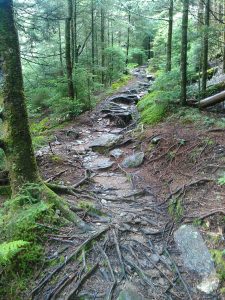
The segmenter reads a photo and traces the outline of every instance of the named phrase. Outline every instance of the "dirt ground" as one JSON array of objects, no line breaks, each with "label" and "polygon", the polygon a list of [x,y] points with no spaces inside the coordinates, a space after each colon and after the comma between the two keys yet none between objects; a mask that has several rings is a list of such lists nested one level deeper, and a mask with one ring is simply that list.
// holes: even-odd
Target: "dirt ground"
[{"label": "dirt ground", "polygon": [[[185,124],[180,120],[168,120],[152,127],[138,125],[131,127],[120,128],[102,116],[101,108],[109,100],[104,100],[96,109],[81,116],[61,130],[54,132],[55,141],[38,151],[37,156],[39,167],[45,180],[66,186],[77,186],[64,195],[70,206],[84,221],[93,226],[94,231],[85,232],[69,224],[62,228],[55,228],[47,235],[46,252],[46,263],[37,273],[36,279],[25,295],[23,299],[117,299],[120,291],[129,285],[146,299],[224,299],[219,289],[214,294],[208,295],[199,292],[196,287],[199,278],[184,267],[173,239],[173,233],[182,223],[194,223],[201,231],[209,248],[224,249],[224,228],[225,186],[218,185],[218,180],[225,172],[225,137],[224,130],[213,128],[206,129],[196,124]],[[124,151],[120,158],[112,158],[109,152],[100,153],[90,150],[90,144],[97,138],[109,133],[123,134],[123,141],[113,147]],[[143,163],[138,168],[122,168],[123,158],[141,150],[145,155]],[[84,163],[100,161],[108,157],[112,162],[112,166],[106,168],[87,170]],[[140,79],[139,77],[118,93],[130,90]],[[48,262],[54,262],[50,268]],[[212,236],[217,237],[216,243]]]}]

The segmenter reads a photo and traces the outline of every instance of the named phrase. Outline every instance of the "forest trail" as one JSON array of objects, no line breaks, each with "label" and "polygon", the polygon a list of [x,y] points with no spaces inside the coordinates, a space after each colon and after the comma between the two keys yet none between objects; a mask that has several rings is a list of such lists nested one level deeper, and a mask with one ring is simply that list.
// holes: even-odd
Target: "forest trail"
[{"label": "forest trail", "polygon": [[[42,173],[48,182],[56,181],[65,186],[74,186],[66,191],[66,198],[72,210],[76,211],[84,221],[92,225],[93,231],[84,232],[68,225],[59,229],[54,228],[55,232],[48,235],[48,241],[46,249],[46,261],[55,261],[51,268],[40,270],[32,292],[28,298],[39,299],[174,299],[220,299],[213,295],[205,295],[196,290],[196,277],[189,273],[182,262],[173,239],[173,234],[178,226],[176,218],[181,222],[182,216],[180,211],[168,213],[169,200],[179,194],[178,202],[186,196],[186,184],[191,182],[190,186],[208,185],[206,190],[194,189],[193,193],[204,198],[204,191],[220,193],[220,187],[212,188],[211,182],[205,174],[181,175],[188,172],[189,165],[177,166],[181,174],[175,186],[169,187],[170,192],[165,198],[166,183],[159,180],[174,173],[173,165],[176,154],[183,153],[177,160],[182,161],[188,149],[197,149],[200,145],[200,132],[193,136],[190,127],[183,129],[170,125],[151,129],[144,136],[142,126],[138,125],[138,114],[135,103],[147,92],[152,78],[146,75],[145,66],[134,70],[134,79],[118,93],[107,98],[96,106],[95,110],[82,116],[72,124],[54,133],[55,141],[37,152],[38,162]],[[202,214],[192,204],[188,209],[187,222]],[[197,155],[206,159],[210,145],[203,137],[203,147]],[[222,199],[215,208],[209,200],[204,208],[220,209],[223,203]],[[184,140],[174,144],[175,134]],[[190,144],[186,145],[187,135],[192,135]],[[162,163],[161,170],[157,172],[157,164]],[[151,151],[155,146],[157,151],[151,156]],[[168,159],[170,152],[175,155]],[[151,174],[150,168],[156,172]],[[161,150],[159,144],[163,143]],[[211,133],[216,138],[216,133]]]}]

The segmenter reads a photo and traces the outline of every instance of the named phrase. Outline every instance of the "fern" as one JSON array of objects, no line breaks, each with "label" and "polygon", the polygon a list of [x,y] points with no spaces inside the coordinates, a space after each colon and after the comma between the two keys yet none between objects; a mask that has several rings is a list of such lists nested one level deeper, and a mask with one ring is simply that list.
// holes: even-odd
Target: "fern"
[{"label": "fern", "polygon": [[0,265],[4,265],[8,263],[14,256],[22,250],[25,249],[23,248],[29,244],[30,243],[22,240],[17,240],[19,241],[5,242],[1,244],[0,245]]}]

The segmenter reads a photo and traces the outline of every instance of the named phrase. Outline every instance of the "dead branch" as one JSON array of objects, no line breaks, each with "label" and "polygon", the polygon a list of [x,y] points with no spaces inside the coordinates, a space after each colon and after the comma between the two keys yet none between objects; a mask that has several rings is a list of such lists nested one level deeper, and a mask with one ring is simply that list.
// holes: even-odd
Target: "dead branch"
[{"label": "dead branch", "polygon": [[87,169],[85,172],[85,174],[84,178],[79,181],[72,186],[73,188],[77,188],[78,187],[88,180],[90,179],[90,173]]},{"label": "dead branch", "polygon": [[65,297],[65,300],[67,300],[74,299],[74,295],[77,294],[77,293],[81,287],[92,274],[93,273],[95,272],[99,265],[99,262],[97,262],[90,270],[85,273],[77,283],[70,293],[69,294],[69,295]]},{"label": "dead branch", "polygon": [[205,132],[207,133],[220,132],[224,132],[225,130],[225,128],[213,128],[215,129],[210,129]]}]

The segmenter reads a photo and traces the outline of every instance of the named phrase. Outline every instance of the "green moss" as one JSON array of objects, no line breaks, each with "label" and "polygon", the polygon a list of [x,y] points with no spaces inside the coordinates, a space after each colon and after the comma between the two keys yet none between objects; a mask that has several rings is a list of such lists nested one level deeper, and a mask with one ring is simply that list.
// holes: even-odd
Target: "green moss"
[{"label": "green moss", "polygon": [[113,91],[116,91],[128,83],[132,78],[133,77],[129,75],[125,75],[123,76],[117,81],[113,83],[112,83],[111,87]]},{"label": "green moss", "polygon": [[168,105],[167,101],[163,101],[157,100],[158,96],[160,96],[159,92],[156,91],[149,94],[148,94],[138,103],[138,107],[141,112],[141,118],[142,122],[151,125],[159,123],[166,115],[168,109]]},{"label": "green moss", "polygon": [[169,205],[168,211],[171,216],[177,221],[179,221],[183,215],[184,210],[183,209],[182,203],[182,199],[178,198],[172,198]]},{"label": "green moss", "polygon": [[211,252],[213,259],[215,263],[218,275],[220,280],[224,281],[225,279],[225,251],[217,250],[213,250],[209,251]]}]

